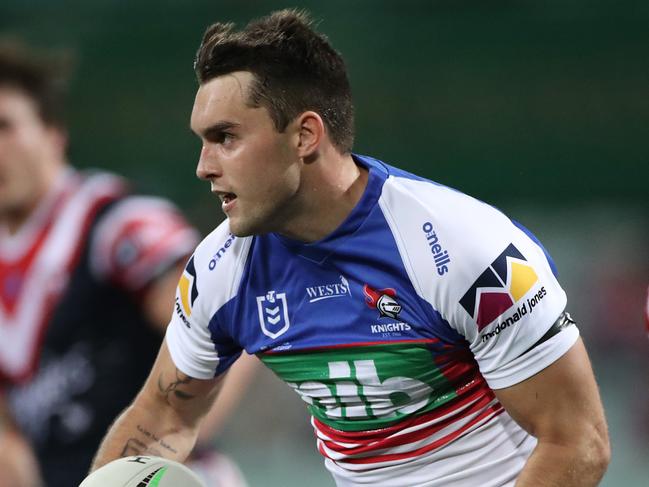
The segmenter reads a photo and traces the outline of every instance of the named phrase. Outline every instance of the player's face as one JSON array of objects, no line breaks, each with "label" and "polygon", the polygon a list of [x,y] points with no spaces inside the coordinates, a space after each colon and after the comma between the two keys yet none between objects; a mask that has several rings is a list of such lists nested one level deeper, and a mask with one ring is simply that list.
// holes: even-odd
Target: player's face
[{"label": "player's face", "polygon": [[223,210],[229,219],[230,229],[233,234],[240,236],[266,233],[272,231],[281,231],[299,208],[298,201],[302,163],[295,150],[300,137],[292,123],[282,134],[277,131],[266,108],[262,107],[253,108],[247,104],[249,85],[254,78],[249,72],[236,72],[231,74],[218,77],[202,85],[197,93],[191,119],[191,129],[200,136],[203,144],[197,169],[197,177],[210,181],[212,191],[220,198]]},{"label": "player's face", "polygon": [[0,86],[0,220],[15,217],[20,218],[28,214],[46,192],[50,183],[51,169],[48,165],[56,153],[60,138],[53,134],[54,129],[45,125],[38,115],[36,106],[29,97],[16,88]]}]

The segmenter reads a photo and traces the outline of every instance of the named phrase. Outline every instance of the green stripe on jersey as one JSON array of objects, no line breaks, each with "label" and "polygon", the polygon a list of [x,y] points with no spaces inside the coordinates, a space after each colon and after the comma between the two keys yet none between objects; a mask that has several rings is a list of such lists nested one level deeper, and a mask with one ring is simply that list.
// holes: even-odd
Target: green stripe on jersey
[{"label": "green stripe on jersey", "polygon": [[267,354],[260,354],[261,360],[280,378],[289,384],[309,405],[310,413],[325,424],[342,431],[358,431],[382,428],[399,421],[405,417],[434,410],[456,397],[456,391],[433,361],[433,355],[425,344],[400,343]]}]

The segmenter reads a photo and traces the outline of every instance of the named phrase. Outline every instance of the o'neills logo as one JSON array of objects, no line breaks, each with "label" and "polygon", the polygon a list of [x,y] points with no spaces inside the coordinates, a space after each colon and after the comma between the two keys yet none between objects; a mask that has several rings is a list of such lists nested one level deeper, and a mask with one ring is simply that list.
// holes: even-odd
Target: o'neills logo
[{"label": "o'neills logo", "polygon": [[444,250],[436,233],[433,226],[430,222],[425,222],[422,227],[424,233],[429,247],[432,254],[438,275],[441,276],[448,272],[448,265],[451,261],[450,256],[447,250]]},{"label": "o'neills logo", "polygon": [[228,237],[221,248],[214,254],[208,265],[210,271],[215,269],[217,263],[226,252],[236,238],[237,237],[230,233]]},{"label": "o'neills logo", "polygon": [[363,289],[366,299],[366,303],[369,307],[378,309],[381,317],[387,317],[396,319],[403,308],[396,300],[396,289],[390,288],[376,290],[365,284]]}]

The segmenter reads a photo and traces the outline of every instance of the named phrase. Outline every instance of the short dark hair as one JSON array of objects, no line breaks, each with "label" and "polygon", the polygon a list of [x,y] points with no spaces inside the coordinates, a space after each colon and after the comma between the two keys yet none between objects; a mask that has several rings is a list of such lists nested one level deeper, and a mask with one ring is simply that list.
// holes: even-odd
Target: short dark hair
[{"label": "short dark hair", "polygon": [[194,67],[198,80],[202,84],[216,77],[238,71],[249,71],[256,77],[250,89],[249,102],[254,107],[262,105],[267,108],[277,130],[282,133],[290,121],[305,111],[312,110],[320,114],[323,120],[332,142],[341,153],[348,153],[352,150],[354,135],[353,107],[350,87],[343,58],[331,45],[326,37],[313,29],[311,19],[304,11],[285,9],[253,21],[240,31],[235,31],[234,23],[214,23],[206,31],[196,56]]},{"label": "short dark hair", "polygon": [[44,124],[65,128],[65,105],[72,62],[70,53],[58,52],[45,53],[29,48],[23,43],[14,39],[0,39],[0,87],[10,87],[21,91],[29,97],[35,104],[39,115]]}]

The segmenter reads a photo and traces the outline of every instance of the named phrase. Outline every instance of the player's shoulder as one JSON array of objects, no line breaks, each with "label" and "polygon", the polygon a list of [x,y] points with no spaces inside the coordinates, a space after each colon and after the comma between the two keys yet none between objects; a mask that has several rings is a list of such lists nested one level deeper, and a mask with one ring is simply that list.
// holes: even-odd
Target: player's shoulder
[{"label": "player's shoulder", "polygon": [[421,258],[429,258],[432,253],[440,276],[451,272],[456,263],[438,263],[446,260],[450,254],[456,255],[456,261],[477,261],[478,268],[490,256],[502,251],[511,240],[522,233],[505,214],[493,206],[453,188],[433,181],[367,156],[357,156],[371,171],[382,176],[383,182],[378,203],[402,254],[407,253],[417,261]]},{"label": "player's shoulder", "polygon": [[484,219],[506,221],[507,219],[499,210],[471,196],[451,187],[447,186],[368,156],[355,156],[375,174],[380,174],[384,181],[379,202],[384,211],[388,211],[402,220],[409,221],[408,215],[414,211],[417,216],[425,214],[439,221],[440,224],[447,220],[454,222],[472,222],[476,219]]},{"label": "player's shoulder", "polygon": [[450,187],[413,175],[401,170],[391,170],[385,182],[379,203],[415,285],[420,284],[420,293],[430,296],[434,293],[454,301],[460,298],[471,284],[493,263],[516,260],[522,262],[534,262],[534,266],[553,270],[553,264],[538,240],[526,230],[495,207]]},{"label": "player's shoulder", "polygon": [[152,226],[164,224],[174,221],[179,223],[185,220],[183,214],[174,203],[167,199],[159,196],[133,194],[127,193],[121,195],[112,202],[106,209],[101,218],[105,226],[115,227],[124,226],[132,226],[136,222],[150,222]]},{"label": "player's shoulder", "polygon": [[90,267],[95,277],[101,280],[109,280],[127,289],[139,290],[191,253],[199,239],[199,234],[187,221],[181,211],[170,201],[162,197],[132,194],[125,179],[111,173],[95,171],[87,172],[80,173],[82,190],[105,188],[105,199],[93,221],[89,236],[89,251],[88,256]]},{"label": "player's shoulder", "polygon": [[418,177],[404,171],[391,171],[385,182],[379,203],[387,217],[392,220],[392,225],[399,228],[400,232],[409,239],[430,241],[439,240],[456,248],[456,252],[468,251],[472,253],[483,251],[497,250],[518,231],[509,218],[497,208],[451,187]]},{"label": "player's shoulder", "polygon": [[237,237],[230,232],[229,223],[226,219],[199,243],[187,264],[178,288],[179,298],[184,305],[185,316],[192,316],[192,310],[197,311],[196,315],[206,321],[222,306],[236,295],[242,278],[249,250],[254,237]]},{"label": "player's shoulder", "polygon": [[72,170],[79,184],[80,190],[99,192],[111,192],[116,196],[125,196],[129,192],[130,185],[127,179],[121,176],[111,172],[99,169]]},{"label": "player's shoulder", "polygon": [[198,240],[198,234],[192,228],[176,205],[164,197],[134,193],[128,180],[116,174],[101,170],[89,169],[77,172],[80,183],[78,192],[93,192],[98,200],[102,200],[93,225],[93,240],[104,247],[115,247],[115,241],[126,239],[138,240],[142,244],[157,241],[170,235],[184,232],[191,235],[195,245]]},{"label": "player's shoulder", "polygon": [[104,202],[103,209],[99,214],[98,221],[109,221],[103,225],[113,227],[122,224],[130,225],[130,220],[140,220],[148,218],[152,220],[158,220],[172,218],[181,218],[181,211],[169,200],[160,196],[144,195],[134,193],[130,182],[124,177],[114,173],[98,169],[85,169],[76,171],[78,183],[77,193],[91,193]]},{"label": "player's shoulder", "polygon": [[137,232],[139,230],[153,239],[170,227],[190,227],[179,208],[171,201],[164,197],[135,193],[130,182],[124,177],[111,172],[95,169],[86,169],[77,172],[80,191],[93,192],[106,201],[99,213],[95,225],[98,229],[96,233],[103,233],[102,238],[119,236],[123,231]]}]

